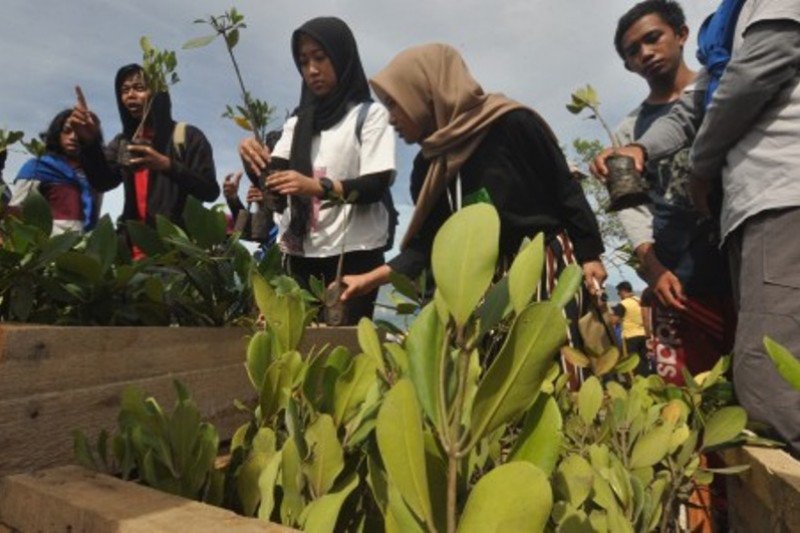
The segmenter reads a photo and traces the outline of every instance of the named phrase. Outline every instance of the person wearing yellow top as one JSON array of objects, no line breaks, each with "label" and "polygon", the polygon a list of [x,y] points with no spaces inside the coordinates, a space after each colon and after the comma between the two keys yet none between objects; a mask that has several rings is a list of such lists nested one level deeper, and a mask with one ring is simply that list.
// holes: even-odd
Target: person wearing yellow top
[{"label": "person wearing yellow top", "polygon": [[631,284],[627,281],[622,281],[615,287],[621,302],[613,308],[613,313],[621,326],[621,337],[628,354],[638,354],[641,359],[639,367],[639,372],[644,375],[652,374],[652,366],[647,356],[646,343],[646,335],[641,304],[639,299],[633,291]]}]

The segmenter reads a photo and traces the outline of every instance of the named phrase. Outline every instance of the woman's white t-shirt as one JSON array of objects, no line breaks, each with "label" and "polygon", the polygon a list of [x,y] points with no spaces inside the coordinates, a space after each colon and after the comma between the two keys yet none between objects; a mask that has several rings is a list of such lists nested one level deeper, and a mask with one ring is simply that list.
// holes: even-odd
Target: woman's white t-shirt
[{"label": "woman's white t-shirt", "polygon": [[[361,131],[361,143],[356,136],[356,125],[360,106],[365,104],[356,105],[334,126],[313,137],[311,149],[311,158],[314,178],[326,177],[333,180],[345,181],[370,174],[392,171],[392,180],[396,169],[395,158],[395,136],[388,123],[388,111],[378,103],[371,103]],[[305,257],[328,257],[340,254],[343,239],[345,239],[345,252],[374,250],[385,246],[388,242],[389,214],[381,201],[368,204],[350,204],[319,209],[325,201],[312,197],[312,212],[309,232],[304,239],[303,248]],[[292,116],[284,125],[282,135],[271,156],[289,160],[294,130],[298,118]],[[279,229],[278,243],[284,232],[288,230],[291,210],[287,207],[282,214],[275,213],[275,219]],[[346,218],[349,210],[353,211],[345,237]]]}]

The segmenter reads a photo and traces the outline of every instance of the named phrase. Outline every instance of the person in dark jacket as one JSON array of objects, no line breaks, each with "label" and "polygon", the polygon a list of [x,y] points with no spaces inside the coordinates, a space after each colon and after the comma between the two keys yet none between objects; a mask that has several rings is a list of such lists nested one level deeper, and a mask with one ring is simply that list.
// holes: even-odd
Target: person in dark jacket
[{"label": "person in dark jacket", "polygon": [[[458,52],[446,44],[431,44],[411,48],[401,53],[371,80],[372,88],[388,109],[390,123],[406,142],[420,144],[421,152],[415,159],[411,179],[411,192],[415,207],[398,256],[367,274],[343,277],[347,288],[342,299],[350,298],[388,282],[392,271],[415,277],[429,266],[434,237],[447,218],[460,206],[476,201],[488,201],[496,207],[500,218],[500,251],[502,264],[509,264],[524,238],[544,232],[548,259],[540,293],[544,298],[553,291],[559,273],[570,263],[580,263],[589,291],[598,291],[607,275],[599,257],[604,250],[597,222],[579,184],[573,178],[555,136],[547,124],[535,111],[497,93],[486,93],[472,76]],[[566,309],[576,325],[582,303],[579,298]],[[570,332],[570,340],[581,344],[576,330]]]},{"label": "person in dark jacket", "polygon": [[[125,201],[120,221],[138,220],[154,226],[156,215],[162,215],[181,225],[184,206],[189,195],[206,202],[215,201],[221,192],[217,182],[211,146],[202,131],[194,126],[175,123],[171,115],[171,100],[167,92],[154,95],[151,108],[142,127],[140,126],[151,92],[146,84],[141,66],[129,63],[118,71],[115,80],[115,90],[123,130],[105,147],[105,151],[87,149],[85,165],[92,186],[104,192],[124,184]],[[87,115],[86,105],[79,100],[70,119],[82,142],[92,140],[95,129]],[[130,157],[129,165],[124,165],[126,149]]]}]

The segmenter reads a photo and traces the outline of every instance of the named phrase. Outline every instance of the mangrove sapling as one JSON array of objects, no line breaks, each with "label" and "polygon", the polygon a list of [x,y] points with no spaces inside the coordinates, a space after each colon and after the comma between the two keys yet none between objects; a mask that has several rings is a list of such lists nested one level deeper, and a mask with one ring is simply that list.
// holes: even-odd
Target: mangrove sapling
[{"label": "mangrove sapling", "polygon": [[347,200],[340,198],[335,198],[323,204],[320,208],[329,208],[337,205],[346,210],[345,219],[337,265],[336,276],[334,280],[325,287],[323,298],[323,317],[327,326],[343,326],[347,324],[349,317],[347,304],[340,299],[346,287],[343,282],[343,266],[349,227],[355,208],[353,204],[358,194],[354,191]]},{"label": "mangrove sapling", "polygon": [[149,91],[149,95],[145,101],[140,121],[130,141],[122,138],[119,144],[118,161],[122,166],[129,166],[131,158],[129,150],[129,145],[150,145],[149,141],[144,138],[144,129],[151,112],[155,98],[159,94],[168,92],[170,86],[178,82],[179,78],[175,70],[177,66],[175,51],[159,50],[153,46],[148,37],[142,36],[140,40],[140,46],[143,54],[142,59],[142,70],[143,82]]},{"label": "mangrove sapling", "polygon": [[[268,127],[276,109],[264,101],[253,97],[251,92],[247,90],[234,50],[239,42],[240,32],[247,27],[244,21],[244,16],[233,7],[229,11],[217,16],[211,15],[204,19],[195,19],[194,24],[207,24],[214,30],[214,34],[188,40],[183,46],[184,50],[203,47],[211,43],[218,37],[222,38],[231,61],[241,94],[241,105],[227,105],[222,117],[231,119],[240,127],[253,133],[255,138],[262,147],[266,145]],[[266,190],[265,199],[269,211],[282,211],[285,207],[285,197],[278,197]],[[264,182],[267,172],[265,171],[254,185],[265,191]],[[255,214],[257,219],[262,219],[268,215],[258,206]],[[253,221],[254,226],[261,221]],[[243,216],[249,214],[245,212]]]},{"label": "mangrove sapling", "polygon": [[607,181],[610,199],[608,210],[615,211],[636,206],[649,202],[646,184],[635,167],[635,163],[632,158],[619,154],[620,143],[599,111],[600,103],[596,92],[590,84],[585,87],[577,90],[571,95],[571,102],[566,105],[567,109],[572,113],[577,115],[588,108],[591,112],[590,119],[598,120],[609,138],[614,154],[607,159],[609,174]]}]

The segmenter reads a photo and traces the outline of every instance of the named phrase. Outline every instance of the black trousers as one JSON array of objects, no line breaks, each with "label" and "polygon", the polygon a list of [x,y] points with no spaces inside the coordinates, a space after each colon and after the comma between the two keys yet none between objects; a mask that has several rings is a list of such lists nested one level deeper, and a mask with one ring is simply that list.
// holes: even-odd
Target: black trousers
[{"label": "black trousers", "polygon": [[[338,256],[317,258],[286,255],[284,264],[287,270],[291,275],[303,288],[309,290],[309,277],[314,276],[322,280],[326,287],[335,280],[338,261]],[[343,275],[362,274],[370,271],[385,263],[383,250],[369,250],[348,252],[344,256],[342,271]],[[348,300],[347,325],[356,325],[362,317],[372,318],[374,307],[378,292],[378,288],[367,294]]]}]

